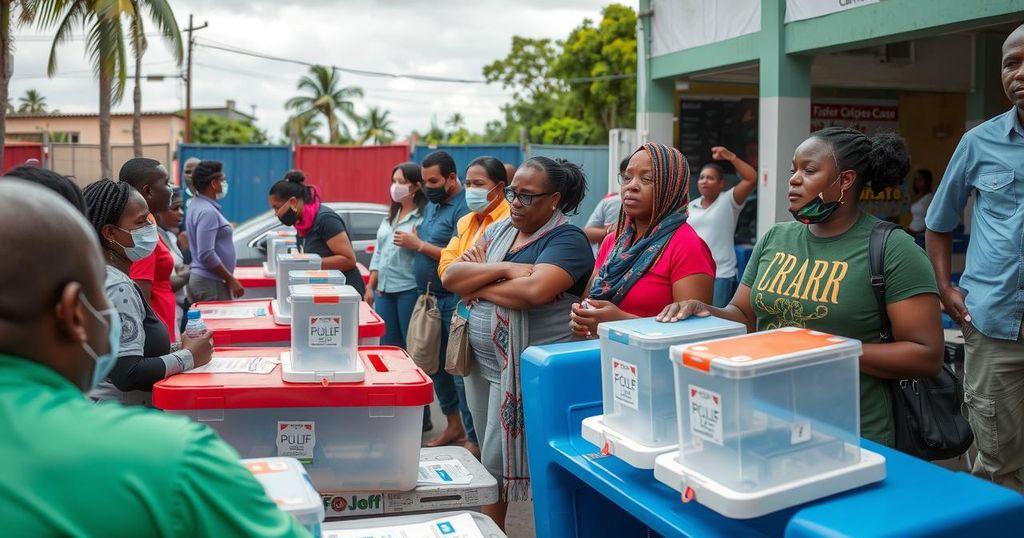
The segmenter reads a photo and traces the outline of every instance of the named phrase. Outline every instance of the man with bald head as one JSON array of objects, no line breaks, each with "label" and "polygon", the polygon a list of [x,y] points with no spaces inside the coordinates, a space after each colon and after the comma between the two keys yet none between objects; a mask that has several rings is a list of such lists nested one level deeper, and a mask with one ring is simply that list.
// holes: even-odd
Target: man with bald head
[{"label": "man with bald head", "polygon": [[[926,241],[945,310],[961,325],[965,339],[965,400],[968,419],[974,432],[979,453],[972,472],[1024,494],[1024,335],[1021,327],[1024,310],[1024,230],[1024,48],[1024,25],[1020,25],[1005,41],[1002,48],[1001,76],[1004,91],[1013,105],[1010,110],[974,128],[963,136],[938,187],[926,216]],[[966,268],[957,289],[950,281],[952,231],[958,224],[970,194],[975,198]]]},{"label": "man with bald head", "polygon": [[153,411],[112,405],[96,405],[83,394],[105,377],[116,360],[120,338],[120,318],[107,301],[102,286],[105,270],[96,234],[76,209],[52,191],[15,178],[1,178],[0,183],[0,241],[8,252],[0,262],[0,432],[0,461],[7,462],[0,476],[0,519],[6,532],[21,536],[309,536],[290,516],[280,511],[249,472],[239,462],[237,454],[206,426]]}]

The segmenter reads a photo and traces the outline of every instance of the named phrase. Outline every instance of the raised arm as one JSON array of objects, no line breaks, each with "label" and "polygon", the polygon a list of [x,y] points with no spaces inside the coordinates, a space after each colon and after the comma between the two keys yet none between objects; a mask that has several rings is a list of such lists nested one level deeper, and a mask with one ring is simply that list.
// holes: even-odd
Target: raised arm
[{"label": "raised arm", "polygon": [[751,165],[739,158],[736,154],[724,147],[718,146],[712,148],[712,157],[716,160],[726,160],[732,164],[740,178],[740,182],[733,188],[733,196],[736,204],[741,205],[745,203],[747,198],[753,193],[757,185],[757,172]]}]

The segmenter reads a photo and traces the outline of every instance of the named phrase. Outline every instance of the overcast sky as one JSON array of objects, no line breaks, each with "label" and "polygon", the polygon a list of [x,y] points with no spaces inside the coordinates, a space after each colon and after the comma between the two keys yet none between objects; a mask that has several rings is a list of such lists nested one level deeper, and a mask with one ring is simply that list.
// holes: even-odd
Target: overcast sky
[{"label": "overcast sky", "polygon": [[[480,80],[483,66],[508,54],[513,35],[562,39],[586,17],[599,20],[601,7],[611,0],[309,0],[301,1],[257,0],[169,0],[183,29],[191,12],[197,25],[208,22],[210,27],[196,33],[198,43],[221,44],[297,60],[392,73],[407,73]],[[194,52],[193,107],[222,106],[227,99],[234,99],[239,109],[249,113],[255,105],[259,125],[275,140],[282,136],[281,128],[288,115],[283,102],[297,94],[296,83],[308,68],[197,46]],[[499,119],[507,95],[498,85],[426,82],[400,78],[381,78],[343,74],[342,84],[363,87],[366,96],[357,105],[360,112],[373,105],[390,111],[400,138],[415,129],[425,131],[435,115],[441,125],[454,111],[463,113],[471,130],[480,131],[488,120]],[[48,106],[66,112],[95,112],[98,108],[97,87],[80,38],[59,48],[57,76],[51,79],[44,76],[53,30],[22,28],[15,31],[15,60],[10,92],[13,105],[31,87],[46,96]],[[143,83],[143,108],[147,111],[170,111],[184,107],[184,85],[177,79]],[[156,37],[151,37],[149,50],[143,60],[143,74],[177,74],[169,49]],[[116,111],[131,111],[131,86]],[[636,9],[638,0],[622,1]]]}]

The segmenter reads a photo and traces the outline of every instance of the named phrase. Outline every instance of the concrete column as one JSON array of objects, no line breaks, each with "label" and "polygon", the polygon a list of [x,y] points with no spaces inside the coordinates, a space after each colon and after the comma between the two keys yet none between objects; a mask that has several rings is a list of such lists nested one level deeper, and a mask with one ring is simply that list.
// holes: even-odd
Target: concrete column
[{"label": "concrete column", "polygon": [[650,80],[650,18],[649,14],[650,0],[641,0],[637,31],[637,59],[638,63],[637,76],[637,140],[641,144],[651,141],[672,145],[673,138],[674,80]]},{"label": "concrete column", "polygon": [[790,220],[787,197],[793,151],[808,136],[810,128],[810,57],[790,56],[785,53],[784,30],[785,0],[763,0],[761,14],[761,40],[759,122],[759,171],[757,233],[759,238],[775,223]]}]

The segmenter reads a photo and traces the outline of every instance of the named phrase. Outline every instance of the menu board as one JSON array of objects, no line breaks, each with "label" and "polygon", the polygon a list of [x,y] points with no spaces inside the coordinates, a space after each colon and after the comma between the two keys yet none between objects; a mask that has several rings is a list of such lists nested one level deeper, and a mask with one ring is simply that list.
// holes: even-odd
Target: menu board
[{"label": "menu board", "polygon": [[703,165],[714,162],[723,167],[728,175],[736,173],[731,164],[725,161],[712,161],[710,149],[714,146],[723,146],[734,152],[742,159],[756,168],[758,161],[758,100],[753,98],[711,99],[686,97],[681,99],[678,125],[679,133],[679,148],[686,157],[695,177]]}]

